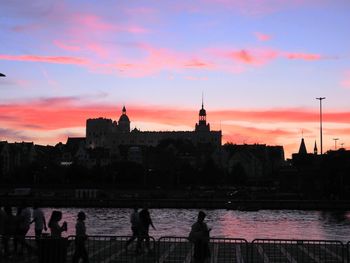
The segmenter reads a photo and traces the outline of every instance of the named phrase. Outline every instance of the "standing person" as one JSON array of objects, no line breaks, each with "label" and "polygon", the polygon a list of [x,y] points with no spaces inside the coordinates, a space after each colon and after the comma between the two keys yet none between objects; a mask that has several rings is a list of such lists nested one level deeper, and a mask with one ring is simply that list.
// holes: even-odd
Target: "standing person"
[{"label": "standing person", "polygon": [[198,217],[196,223],[193,224],[188,238],[189,240],[190,241],[194,243],[194,263],[205,263],[210,258],[209,241],[210,237],[209,234],[211,230],[212,229],[208,229],[207,225],[204,221],[206,214],[202,211],[198,212]]},{"label": "standing person", "polygon": [[132,237],[127,241],[126,245],[126,249],[127,249],[131,242],[135,240],[138,236],[139,224],[140,223],[138,209],[136,206],[133,210],[133,211],[130,216],[130,220],[132,233]]},{"label": "standing person", "polygon": [[64,221],[61,227],[59,224],[59,222],[62,218],[62,213],[61,211],[53,210],[48,225],[49,229],[50,227],[51,237],[56,238],[61,238],[62,234],[63,231],[67,231],[67,223],[68,222]]},{"label": "standing person", "polygon": [[19,255],[22,255],[23,253],[24,246],[26,246],[29,251],[31,248],[25,241],[25,237],[30,228],[31,218],[31,211],[29,207],[28,208],[26,202],[22,202],[22,204],[17,210],[17,236],[15,239],[15,250],[17,253],[17,241],[20,245],[21,244],[19,252]]},{"label": "standing person", "polygon": [[76,230],[75,245],[75,252],[73,258],[73,263],[78,263],[80,259],[80,257],[83,261],[83,263],[87,263],[89,262],[88,257],[87,250],[86,252],[85,242],[87,239],[85,222],[86,216],[84,212],[80,211],[77,216]]},{"label": "standing person", "polygon": [[[7,217],[6,213],[2,208],[0,203],[0,235],[2,240],[1,240],[4,247],[4,238],[5,238],[4,234],[4,230],[5,222]],[[0,256],[2,256],[2,251],[0,251]],[[6,254],[5,251],[4,254]]]},{"label": "standing person", "polygon": [[14,237],[16,234],[16,219],[14,215],[12,213],[12,208],[9,206],[5,206],[4,209],[5,214],[6,212],[6,217],[4,223],[4,228],[2,240],[3,245],[4,249],[4,257],[7,258],[10,256],[9,245],[8,243],[11,237]]},{"label": "standing person", "polygon": [[143,241],[144,240],[145,240],[146,246],[148,253],[151,253],[150,244],[149,230],[149,226],[152,226],[153,229],[156,230],[151,219],[150,214],[147,208],[145,208],[141,210],[139,214],[139,224],[137,246],[137,250],[136,248],[137,253],[140,253],[141,251],[141,245]]},{"label": "standing person", "polygon": [[33,220],[31,221],[31,225],[34,221],[35,227],[35,237],[37,241],[42,235],[43,228],[46,232],[47,230],[47,229],[45,217],[43,211],[39,208],[37,204],[34,204],[33,209]]}]

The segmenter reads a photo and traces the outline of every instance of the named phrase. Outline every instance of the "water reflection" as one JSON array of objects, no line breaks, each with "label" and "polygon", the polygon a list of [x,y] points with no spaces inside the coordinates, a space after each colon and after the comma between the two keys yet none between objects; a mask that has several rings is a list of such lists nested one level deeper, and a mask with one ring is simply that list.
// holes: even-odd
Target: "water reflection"
[{"label": "water reflection", "polygon": [[349,224],[350,222],[349,213],[346,211],[322,211],[321,214],[321,218],[323,222],[332,224]]},{"label": "water reflection", "polygon": [[[250,241],[257,238],[302,239],[317,239],[338,240],[347,242],[350,236],[350,216],[349,212],[329,212],[289,210],[264,210],[248,212],[247,211],[225,210],[204,210],[207,215],[206,219],[208,227],[212,228],[211,237],[225,237],[244,238]],[[62,208],[63,217],[61,221],[67,221],[68,225],[67,235],[73,235],[75,231],[76,214],[82,209],[87,215],[86,225],[88,234],[93,235],[118,235],[122,236],[131,234],[129,218],[132,209],[94,208],[88,208],[84,209],[74,208]],[[156,238],[163,236],[188,236],[191,226],[195,221],[198,213],[198,209],[150,209],[150,213],[157,230],[150,230],[150,234]],[[51,208],[43,209],[47,219],[51,213]],[[31,228],[29,234],[33,235],[33,229]]]}]

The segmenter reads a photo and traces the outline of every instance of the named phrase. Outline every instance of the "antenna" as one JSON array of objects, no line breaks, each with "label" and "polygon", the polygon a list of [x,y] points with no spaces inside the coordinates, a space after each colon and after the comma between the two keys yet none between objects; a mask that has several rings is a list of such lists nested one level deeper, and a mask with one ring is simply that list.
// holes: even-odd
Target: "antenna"
[{"label": "antenna", "polygon": [[202,110],[204,107],[204,92],[202,90]]},{"label": "antenna", "polygon": [[333,138],[333,139],[335,143],[335,150],[337,150],[337,140],[338,142],[339,138]]}]

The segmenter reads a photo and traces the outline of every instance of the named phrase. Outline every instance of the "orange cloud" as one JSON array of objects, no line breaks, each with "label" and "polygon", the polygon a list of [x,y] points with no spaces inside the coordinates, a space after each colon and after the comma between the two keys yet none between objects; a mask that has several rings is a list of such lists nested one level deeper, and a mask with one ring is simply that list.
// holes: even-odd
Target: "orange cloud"
[{"label": "orange cloud", "polygon": [[238,144],[246,143],[249,144],[259,143],[270,144],[277,144],[280,137],[284,137],[293,135],[296,133],[291,131],[280,129],[263,129],[256,127],[247,127],[239,125],[222,125],[222,129],[224,133],[223,138],[225,142],[230,142]]},{"label": "orange cloud", "polygon": [[[49,143],[54,144],[61,140],[65,141],[64,135],[75,135],[83,136],[87,118],[94,118],[103,117],[117,120],[121,113],[113,104],[89,104],[86,98],[71,97],[48,98],[25,102],[19,102],[0,104],[0,120],[2,140],[33,140],[37,143]],[[258,110],[248,109],[244,110],[212,110],[208,112],[208,120],[213,130],[218,129],[218,123],[222,121],[221,127],[223,131],[223,142],[244,143],[259,143],[273,145],[287,144],[289,148],[287,154],[296,151],[300,140],[300,134],[295,127],[310,127],[305,137],[310,137],[309,141],[313,143],[318,134],[318,121],[318,112],[304,109],[286,109]],[[164,107],[149,105],[127,105],[128,114],[133,126],[135,122],[142,130],[142,123],[155,125],[166,125],[174,130],[185,129],[182,127],[190,127],[191,131],[198,120],[198,109],[184,109],[173,107]],[[333,123],[332,127],[336,127],[339,123],[346,128],[325,128],[324,133],[325,141],[330,141],[330,148],[332,144],[331,137],[335,134],[345,140],[349,137],[350,112],[326,112],[324,116],[325,127]],[[284,125],[291,122],[291,125]],[[280,123],[284,123],[282,128]]]}]

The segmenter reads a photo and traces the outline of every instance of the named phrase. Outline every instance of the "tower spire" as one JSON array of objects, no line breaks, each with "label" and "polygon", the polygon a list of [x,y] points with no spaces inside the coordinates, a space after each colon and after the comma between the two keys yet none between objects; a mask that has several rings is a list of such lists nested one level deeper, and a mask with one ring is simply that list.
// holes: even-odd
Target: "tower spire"
[{"label": "tower spire", "polygon": [[204,109],[204,92],[202,90],[202,109]]},{"label": "tower spire", "polygon": [[302,155],[306,155],[307,153],[306,147],[305,145],[304,138],[301,139],[301,143],[300,145],[298,154]]},{"label": "tower spire", "polygon": [[316,140],[315,139],[314,149],[314,153],[316,156],[318,152]]}]

